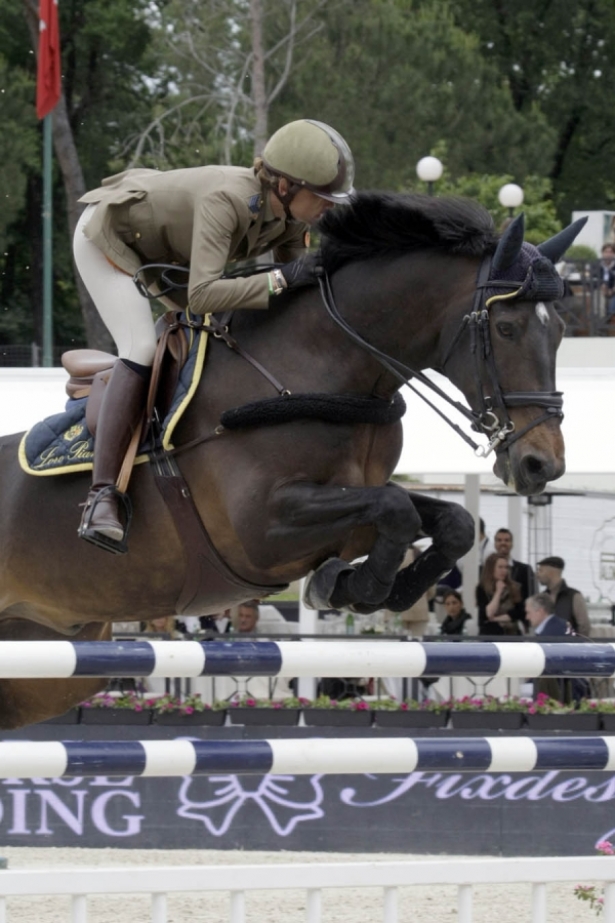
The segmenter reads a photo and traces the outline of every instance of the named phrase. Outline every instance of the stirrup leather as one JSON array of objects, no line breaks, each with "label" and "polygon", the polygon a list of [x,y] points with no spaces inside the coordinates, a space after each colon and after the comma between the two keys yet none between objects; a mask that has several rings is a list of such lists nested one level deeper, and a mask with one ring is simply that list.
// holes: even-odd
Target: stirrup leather
[{"label": "stirrup leather", "polygon": [[[119,491],[115,485],[108,485],[98,489],[93,499],[86,502],[80,525],[78,529],[78,536],[94,545],[114,554],[124,554],[128,552],[127,537],[132,519],[132,505],[128,495]],[[98,532],[91,524],[93,514],[98,502],[110,494],[114,494],[123,506],[125,519],[123,538],[117,541],[109,538]]]}]

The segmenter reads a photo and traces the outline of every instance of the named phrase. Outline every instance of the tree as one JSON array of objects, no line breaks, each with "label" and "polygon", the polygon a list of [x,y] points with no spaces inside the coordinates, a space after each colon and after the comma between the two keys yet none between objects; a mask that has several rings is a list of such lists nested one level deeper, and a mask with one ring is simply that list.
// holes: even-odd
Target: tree
[{"label": "tree", "polygon": [[416,162],[442,141],[448,145],[448,168],[455,177],[469,172],[512,173],[519,181],[528,173],[540,173],[545,151],[552,146],[552,132],[539,109],[520,115],[515,109],[493,63],[480,56],[478,39],[457,25],[451,11],[454,5],[438,0],[357,0],[350,6],[326,8],[321,15],[326,25],[308,59],[295,68],[275,113],[276,125],[300,114],[313,115],[333,124],[349,140],[357,161],[357,180],[360,187],[398,189],[413,181]]},{"label": "tree", "polygon": [[499,0],[459,0],[451,6],[457,23],[478,37],[478,52],[482,59],[496,65],[501,86],[506,89],[516,112],[523,117],[539,109],[555,134],[555,144],[544,152],[543,174],[552,180],[561,221],[568,221],[571,209],[612,207],[615,201],[615,188],[611,178],[615,149],[615,126],[611,117],[613,84],[615,80],[615,4],[609,0]]},{"label": "tree", "polygon": [[324,27],[317,16],[326,5],[337,6],[349,0],[172,0],[159,4],[156,17],[157,47],[171,85],[171,93],[158,106],[151,121],[130,139],[131,164],[144,163],[168,168],[206,162],[225,163],[248,163],[261,152],[269,134],[269,112],[289,79],[298,49],[314,49],[312,39]]}]

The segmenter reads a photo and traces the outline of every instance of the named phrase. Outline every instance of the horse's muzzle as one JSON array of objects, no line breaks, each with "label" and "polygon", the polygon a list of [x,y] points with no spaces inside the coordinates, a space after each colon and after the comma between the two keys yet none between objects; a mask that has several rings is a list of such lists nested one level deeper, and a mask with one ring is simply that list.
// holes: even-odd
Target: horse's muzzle
[{"label": "horse's muzzle", "polygon": [[517,453],[513,450],[509,452],[503,452],[498,456],[493,468],[494,473],[509,487],[519,495],[526,496],[542,493],[548,482],[555,480],[563,475],[565,471],[565,460],[551,453],[538,450],[534,448],[530,448],[524,453]]}]

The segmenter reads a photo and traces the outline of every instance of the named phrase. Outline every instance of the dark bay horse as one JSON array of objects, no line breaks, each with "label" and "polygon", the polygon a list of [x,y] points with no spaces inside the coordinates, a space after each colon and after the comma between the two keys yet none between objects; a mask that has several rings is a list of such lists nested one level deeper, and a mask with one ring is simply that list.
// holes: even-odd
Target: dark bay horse
[{"label": "dark bay horse", "polygon": [[[535,494],[564,472],[564,445],[560,429],[561,400],[555,391],[555,354],[564,329],[554,306],[562,284],[552,266],[579,231],[574,225],[537,249],[524,244],[521,218],[499,240],[487,211],[467,200],[360,194],[353,205],[327,214],[319,261],[326,271],[329,313],[316,285],[282,295],[268,312],[236,312],[231,333],[291,394],[327,394],[369,398],[380,408],[388,407],[400,386],[399,369],[440,369],[463,393],[473,411],[474,427],[492,441],[496,474],[521,494]],[[475,531],[471,517],[459,506],[425,498],[388,482],[401,452],[402,423],[328,422],[313,418],[214,434],[224,411],[276,396],[268,379],[210,335],[207,362],[199,386],[173,437],[176,448],[198,441],[175,458],[219,556],[244,583],[228,589],[226,605],[267,592],[314,571],[307,590],[310,603],[370,611],[380,607],[404,609],[471,547]],[[129,488],[134,510],[127,555],[111,555],[78,539],[79,507],[87,492],[88,474],[33,478],[21,471],[17,458],[20,435],[0,439],[0,638],[104,638],[112,621],[148,619],[173,614],[191,573],[171,515],[156,485],[152,465],[136,466]],[[103,687],[104,680],[0,680],[0,726],[17,726],[57,714]],[[407,547],[420,533],[433,537],[432,545],[410,568],[397,573]],[[202,614],[224,608],[219,592],[208,595],[206,584],[197,601]],[[366,554],[363,564],[349,563]]]}]

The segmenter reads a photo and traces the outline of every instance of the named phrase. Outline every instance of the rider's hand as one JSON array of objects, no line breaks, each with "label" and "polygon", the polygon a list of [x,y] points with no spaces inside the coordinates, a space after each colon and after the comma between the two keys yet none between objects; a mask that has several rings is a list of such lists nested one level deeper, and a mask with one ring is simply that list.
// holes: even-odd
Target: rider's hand
[{"label": "rider's hand", "polygon": [[279,267],[288,289],[295,289],[303,286],[314,285],[318,282],[315,273],[317,263],[314,255],[309,255],[294,260]]}]

